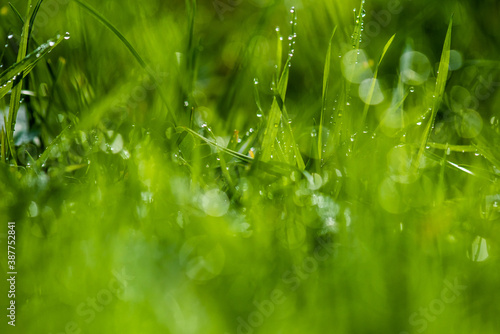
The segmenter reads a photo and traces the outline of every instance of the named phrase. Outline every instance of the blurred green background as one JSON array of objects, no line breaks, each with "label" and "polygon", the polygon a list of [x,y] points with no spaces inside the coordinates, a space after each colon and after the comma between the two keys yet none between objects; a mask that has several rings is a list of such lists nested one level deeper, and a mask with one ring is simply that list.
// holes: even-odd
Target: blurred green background
[{"label": "blurred green background", "polygon": [[[1,326],[9,333],[433,333],[496,333],[500,332],[499,253],[500,231],[500,60],[500,3],[496,1],[313,1],[309,0],[101,1],[87,2],[119,31],[146,63],[142,66],[119,37],[78,1],[44,0],[37,15],[27,53],[58,34],[71,36],[45,55],[23,82],[22,100],[14,135],[17,159],[9,156],[4,141],[0,166],[0,227],[2,249],[6,249],[7,221],[16,221],[17,305],[16,328],[8,326],[4,315]],[[1,72],[16,62],[27,1],[0,2]],[[442,96],[433,96],[448,25],[452,17],[451,48],[446,88]],[[278,121],[270,159],[263,159],[273,101],[288,111]],[[288,57],[290,64],[286,100],[275,99],[280,74]],[[385,45],[390,45],[378,69],[377,85],[370,103],[365,80],[372,77]],[[427,139],[424,134],[435,98],[442,98]],[[2,308],[6,313],[8,284],[4,279],[0,285]],[[1,116],[8,116],[10,93],[0,100]],[[329,51],[328,91],[323,98],[325,60]],[[6,252],[0,256],[2,271],[8,272]],[[300,151],[305,169],[295,159]],[[355,32],[362,27],[360,43]],[[372,104],[364,117],[365,103]],[[424,155],[418,153],[423,141]]]}]

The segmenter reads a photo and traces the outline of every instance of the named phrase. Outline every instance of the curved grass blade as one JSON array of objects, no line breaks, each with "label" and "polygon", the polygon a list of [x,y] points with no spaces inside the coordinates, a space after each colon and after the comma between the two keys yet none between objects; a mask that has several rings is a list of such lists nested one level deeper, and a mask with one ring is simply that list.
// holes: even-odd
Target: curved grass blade
[{"label": "curved grass blade", "polygon": [[8,3],[10,7],[16,15],[21,21],[24,25],[24,20],[22,16],[14,5],[10,2]]},{"label": "curved grass blade", "polygon": [[187,132],[210,145],[236,158],[245,162],[251,162],[254,160],[250,157],[235,151],[229,149],[219,145],[214,141],[207,138],[199,134],[195,131],[187,127],[181,126],[180,126],[176,128],[177,133],[178,132]]},{"label": "curved grass blade", "polygon": [[147,66],[145,62],[128,40],[122,35],[114,25],[103,16],[94,9],[91,5],[84,1],[80,0],[73,0],[78,4],[89,12],[93,16],[99,21],[116,35],[129,50],[137,61],[138,61],[141,67],[149,71]]},{"label": "curved grass blade", "polygon": [[34,8],[29,21],[29,27],[27,44],[29,44],[31,38],[32,30],[33,32],[34,23],[36,16],[39,10],[41,5],[44,0],[38,0],[38,1]]},{"label": "curved grass blade", "polygon": [[[86,10],[106,27],[116,35],[127,48],[150,78],[154,82],[156,87],[160,87],[159,83],[150,67],[146,63],[132,45],[120,32],[114,25],[103,16],[99,13],[90,5],[86,2],[82,0],[73,0],[79,5]],[[168,101],[160,89],[157,90],[166,107],[168,112],[172,117],[174,124],[177,124],[175,113],[171,112],[167,102]]]},{"label": "curved grass blade", "polygon": [[291,172],[297,172],[298,170],[294,166],[284,163],[276,162],[270,163],[257,160],[238,152],[229,149],[219,145],[213,140],[211,140],[199,134],[195,131],[187,127],[183,126],[179,126],[175,128],[177,132],[186,132],[201,140],[219,150],[245,163],[250,164],[262,169],[267,173],[274,175],[281,176],[289,176]]}]

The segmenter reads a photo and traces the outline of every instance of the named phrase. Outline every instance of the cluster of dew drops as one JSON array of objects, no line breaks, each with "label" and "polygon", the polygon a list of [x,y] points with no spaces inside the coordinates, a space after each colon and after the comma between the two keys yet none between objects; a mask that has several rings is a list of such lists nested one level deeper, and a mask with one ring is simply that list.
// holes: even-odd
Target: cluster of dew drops
[{"label": "cluster of dew drops", "polygon": [[354,7],[353,12],[355,17],[355,21],[356,25],[360,24],[360,30],[358,33],[358,37],[354,31],[352,35],[351,34],[351,39],[353,44],[353,48],[355,46],[357,41],[362,42],[362,34],[364,30],[364,19],[366,15],[366,12],[364,8],[365,1],[363,0],[362,3],[361,9],[361,13],[359,16],[357,13],[357,9],[355,8]]},{"label": "cluster of dew drops", "polygon": [[[40,57],[42,52],[46,50],[48,48],[50,48],[54,46],[56,42],[52,40],[48,40],[47,42],[41,45],[35,50],[36,52],[36,58]],[[14,76],[2,85],[1,84],[0,89],[6,87],[10,84],[14,82],[21,73],[18,73],[18,74]],[[63,38],[66,40],[70,39],[70,33],[66,32]],[[11,40],[15,36],[12,33],[7,36],[7,40]],[[8,41],[5,45],[5,49],[9,47],[9,44]],[[57,35],[56,37],[57,41],[60,37],[60,35]],[[2,69],[4,64],[0,64],[0,69]],[[31,56],[31,54],[27,54],[27,58]],[[51,50],[47,51],[50,53]]]},{"label": "cluster of dew drops", "polygon": [[[297,19],[295,9],[296,8],[292,6],[290,10],[292,17],[289,22],[292,28],[292,33],[288,37],[288,45],[289,49],[288,54],[288,66],[291,67],[291,59],[293,58],[295,51],[294,46],[295,48],[296,39],[297,35],[295,31],[295,27],[297,26]],[[278,26],[274,29],[278,35],[279,41],[283,41],[284,37],[280,35],[280,27]],[[274,91],[277,83],[272,80],[270,90]],[[254,83],[256,86],[260,84],[258,78],[254,78]],[[259,111],[256,115],[258,118],[262,118],[263,114]],[[278,71],[279,71],[277,63],[274,67]],[[287,121],[290,123],[292,121]]]}]

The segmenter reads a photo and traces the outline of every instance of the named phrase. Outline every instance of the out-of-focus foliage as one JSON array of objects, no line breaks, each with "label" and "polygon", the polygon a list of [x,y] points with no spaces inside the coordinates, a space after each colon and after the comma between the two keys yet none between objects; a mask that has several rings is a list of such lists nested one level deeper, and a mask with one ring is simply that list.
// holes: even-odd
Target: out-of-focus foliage
[{"label": "out-of-focus foliage", "polygon": [[[0,3],[0,111],[2,115],[0,141],[0,208],[1,244],[5,246],[8,220],[17,222],[17,324],[8,333],[424,333],[497,333],[500,328],[499,262],[500,222],[500,38],[499,3],[495,1],[346,1],[278,0],[94,1],[42,0],[27,45],[27,58],[18,56],[26,35],[20,35],[29,13],[26,0]],[[10,99],[21,88],[19,107]],[[0,262],[7,273],[7,260],[3,252]],[[5,280],[0,285],[2,297],[8,288]],[[8,120],[15,107],[18,119]]]}]

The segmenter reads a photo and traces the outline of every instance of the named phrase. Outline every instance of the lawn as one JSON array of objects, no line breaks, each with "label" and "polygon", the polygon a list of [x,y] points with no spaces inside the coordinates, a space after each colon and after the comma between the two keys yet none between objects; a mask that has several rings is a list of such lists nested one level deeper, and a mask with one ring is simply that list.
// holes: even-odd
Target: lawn
[{"label": "lawn", "polygon": [[349,333],[421,333],[494,334],[500,332],[500,5],[497,1],[420,0],[241,0],[175,1],[16,0],[0,2],[0,150],[0,265],[4,279],[0,285],[3,333],[77,334],[82,333],[263,334]]}]

